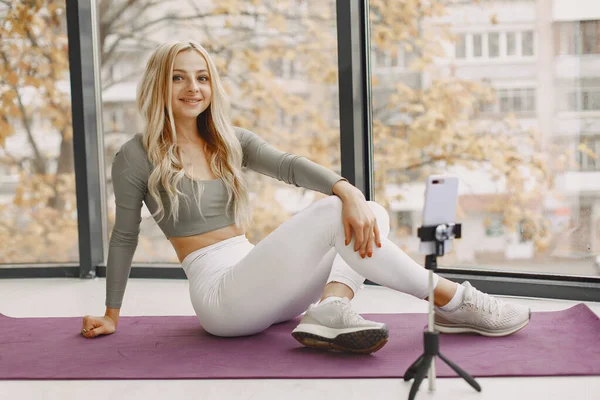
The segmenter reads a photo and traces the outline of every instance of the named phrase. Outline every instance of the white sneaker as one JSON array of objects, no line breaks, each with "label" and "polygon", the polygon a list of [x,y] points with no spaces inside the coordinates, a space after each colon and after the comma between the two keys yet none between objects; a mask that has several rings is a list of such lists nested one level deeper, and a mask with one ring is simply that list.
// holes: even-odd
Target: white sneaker
[{"label": "white sneaker", "polygon": [[292,334],[294,338],[307,347],[370,354],[380,349],[387,343],[389,336],[389,331],[386,324],[366,320],[352,310],[348,298],[338,299],[325,304],[311,305]]},{"label": "white sneaker", "polygon": [[526,326],[530,319],[531,311],[528,307],[504,302],[500,299],[484,293],[476,289],[468,282],[462,282],[465,288],[462,302],[454,311],[444,311],[435,306],[435,329],[440,332],[447,333],[455,333],[472,332],[487,336],[497,337],[513,334]]}]

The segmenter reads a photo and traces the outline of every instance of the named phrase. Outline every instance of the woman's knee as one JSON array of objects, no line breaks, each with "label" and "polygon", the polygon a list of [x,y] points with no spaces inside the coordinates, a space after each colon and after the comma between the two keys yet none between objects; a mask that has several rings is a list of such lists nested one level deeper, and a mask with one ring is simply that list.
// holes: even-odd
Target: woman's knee
[{"label": "woman's knee", "polygon": [[341,214],[343,204],[341,199],[336,195],[333,195],[320,199],[311,204],[310,208],[317,213],[321,213],[329,215],[335,215],[334,212],[339,212]]},{"label": "woman's knee", "polygon": [[[322,217],[333,215],[341,215],[343,204],[342,200],[337,195],[332,195],[314,202],[311,206],[314,212],[324,215]],[[388,237],[390,230],[390,219],[388,211],[381,205],[373,201],[367,201],[367,203],[375,215],[380,232],[382,237]]]},{"label": "woman's knee", "polygon": [[382,237],[388,237],[390,230],[390,219],[388,211],[384,207],[377,203],[373,201],[367,201],[369,206],[375,215],[380,232]]}]

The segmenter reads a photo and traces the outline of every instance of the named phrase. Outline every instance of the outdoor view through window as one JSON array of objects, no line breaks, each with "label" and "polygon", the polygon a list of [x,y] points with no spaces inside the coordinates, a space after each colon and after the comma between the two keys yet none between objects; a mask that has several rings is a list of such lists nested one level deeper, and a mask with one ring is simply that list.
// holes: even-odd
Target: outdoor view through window
[{"label": "outdoor view through window", "polygon": [[0,3],[0,264],[63,262],[77,262],[79,258],[71,111],[68,50],[64,1],[9,1]]},{"label": "outdoor view through window", "polygon": [[[414,0],[370,0],[370,61],[372,97],[375,200],[390,211],[392,230],[389,238],[422,264],[416,232],[421,223],[425,177],[434,173],[455,173],[460,179],[458,220],[463,224],[463,238],[456,241],[452,253],[439,260],[443,266],[523,272],[600,276],[600,163],[600,21],[569,9],[568,2],[556,0]],[[234,124],[253,131],[281,150],[302,155],[340,173],[340,146],[336,0],[240,0],[116,1],[98,0],[98,41],[101,64],[102,115],[109,233],[115,220],[110,165],[119,146],[144,128],[135,103],[136,89],[150,52],[161,42],[190,38],[202,44],[213,56],[230,98]],[[66,26],[64,1],[0,1],[0,171],[0,263],[78,261]],[[256,244],[278,225],[324,195],[288,185],[249,171],[254,224],[247,236]],[[169,243],[144,207],[141,237],[133,262],[179,264]],[[30,26],[22,24],[24,12],[33,15]]]},{"label": "outdoor view through window", "polygon": [[371,17],[375,199],[390,210],[392,217],[392,239],[419,262],[417,230],[421,223],[425,177],[434,173],[454,172],[460,179],[457,219],[463,224],[463,238],[456,241],[452,253],[439,260],[442,266],[541,273],[598,276],[600,272],[596,257],[600,252],[600,166],[597,155],[600,131],[600,20],[587,20],[586,13],[578,17],[568,3],[554,0],[472,1],[430,1],[402,2],[371,0]]}]

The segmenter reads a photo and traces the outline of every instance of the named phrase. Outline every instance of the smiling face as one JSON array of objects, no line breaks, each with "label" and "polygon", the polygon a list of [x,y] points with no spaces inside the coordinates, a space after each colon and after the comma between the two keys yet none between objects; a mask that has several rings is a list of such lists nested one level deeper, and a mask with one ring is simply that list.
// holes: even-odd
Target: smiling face
[{"label": "smiling face", "polygon": [[175,120],[195,119],[210,106],[212,94],[209,71],[206,61],[200,53],[194,50],[185,50],[178,53],[175,59],[172,75],[172,93],[171,97],[173,116]]}]

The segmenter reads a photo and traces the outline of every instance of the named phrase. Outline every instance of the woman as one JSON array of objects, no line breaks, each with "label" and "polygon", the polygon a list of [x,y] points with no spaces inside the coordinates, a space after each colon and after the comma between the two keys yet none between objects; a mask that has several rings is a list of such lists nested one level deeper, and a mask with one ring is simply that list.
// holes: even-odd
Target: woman
[{"label": "woman", "polygon": [[[107,268],[106,311],[103,317],[84,316],[81,334],[86,338],[115,333],[133,255],[137,245],[142,204],[146,205],[173,246],[189,280],[190,299],[201,324],[208,333],[220,336],[253,335],[276,323],[288,320],[306,312],[292,335],[306,346],[355,352],[370,353],[382,347],[388,340],[388,327],[384,324],[365,320],[351,310],[349,303],[366,278],[381,285],[425,299],[428,294],[428,272],[388,240],[389,218],[385,209],[376,203],[366,200],[362,193],[341,176],[305,158],[278,151],[252,132],[231,125],[227,100],[214,63],[204,48],[191,41],[160,45],[149,59],[138,93],[138,105],[145,120],[145,130],[125,143],[116,155],[112,167],[116,209],[115,225],[111,237]],[[476,290],[467,282],[459,285],[435,275],[436,328],[443,332],[476,332],[484,335],[499,336],[515,333],[529,322],[529,308],[506,303]],[[242,171],[243,166],[293,185],[319,191],[330,196],[316,202],[281,225],[254,247],[243,235],[250,221],[248,186]]]}]

